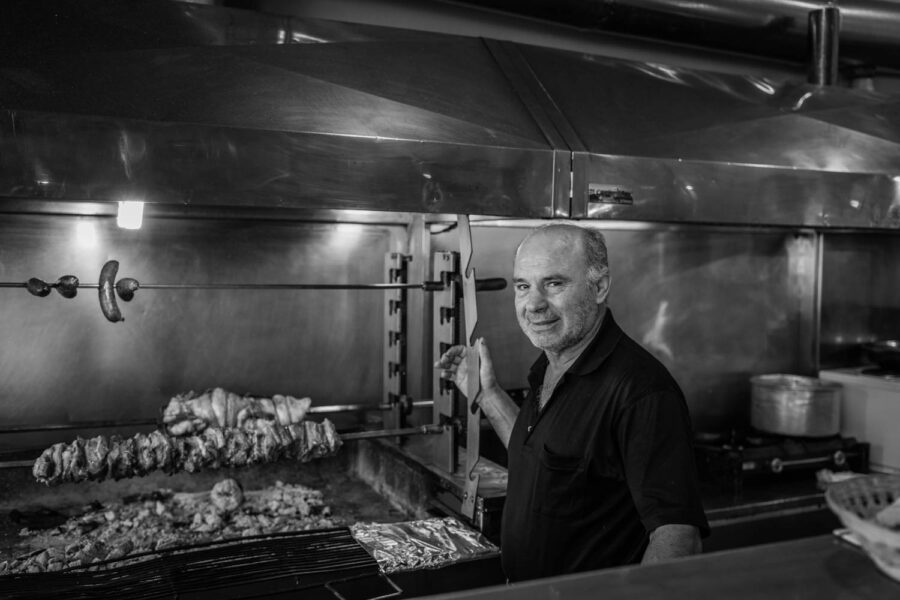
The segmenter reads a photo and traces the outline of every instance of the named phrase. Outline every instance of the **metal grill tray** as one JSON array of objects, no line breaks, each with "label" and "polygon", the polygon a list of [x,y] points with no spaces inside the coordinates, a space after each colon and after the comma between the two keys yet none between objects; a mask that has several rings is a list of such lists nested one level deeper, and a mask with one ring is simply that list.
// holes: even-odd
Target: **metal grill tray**
[{"label": "metal grill tray", "polygon": [[[131,556],[123,560],[103,562],[53,573],[19,574],[0,577],[0,597],[11,600],[125,598],[132,600],[173,599],[186,600],[209,598],[224,600],[240,598],[275,598],[289,592],[295,598],[299,590],[319,590],[324,594],[313,593],[312,597],[342,597],[332,591],[336,584],[359,578],[382,580],[377,562],[355,540],[347,527],[321,530],[272,534],[222,541]],[[376,597],[388,597],[395,594],[389,591]],[[398,592],[392,583],[382,581]]]}]

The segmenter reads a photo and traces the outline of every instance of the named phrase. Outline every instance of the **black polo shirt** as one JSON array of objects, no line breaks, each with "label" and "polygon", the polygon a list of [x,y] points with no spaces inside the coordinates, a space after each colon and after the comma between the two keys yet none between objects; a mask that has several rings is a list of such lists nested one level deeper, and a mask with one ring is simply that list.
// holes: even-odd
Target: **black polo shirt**
[{"label": "black polo shirt", "polygon": [[649,540],[649,532],[664,524],[690,524],[698,527],[704,537],[709,531],[698,490],[688,409],[677,383],[658,360],[623,333],[608,310],[597,336],[559,382],[543,411],[538,413],[537,399],[548,361],[543,353],[532,367],[529,377],[531,392],[522,405],[509,442],[509,479],[501,532],[502,565],[508,577],[515,581],[640,562]]}]

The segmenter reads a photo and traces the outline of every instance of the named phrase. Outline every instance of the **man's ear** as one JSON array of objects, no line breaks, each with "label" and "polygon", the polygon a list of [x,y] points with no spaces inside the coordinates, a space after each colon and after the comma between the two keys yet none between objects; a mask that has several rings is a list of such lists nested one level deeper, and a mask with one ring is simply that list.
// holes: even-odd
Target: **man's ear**
[{"label": "man's ear", "polygon": [[602,304],[606,301],[610,288],[611,280],[608,269],[606,270],[599,279],[596,284],[596,291],[595,300],[598,305]]}]

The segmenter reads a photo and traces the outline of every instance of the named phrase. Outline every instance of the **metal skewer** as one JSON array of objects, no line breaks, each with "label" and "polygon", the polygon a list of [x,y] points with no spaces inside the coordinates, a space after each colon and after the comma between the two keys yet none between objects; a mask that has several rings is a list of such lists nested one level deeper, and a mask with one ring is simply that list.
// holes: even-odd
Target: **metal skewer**
[{"label": "metal skewer", "polygon": [[[270,290],[347,290],[358,289],[364,290],[415,289],[422,289],[426,291],[437,291],[445,288],[444,282],[436,281],[427,281],[422,283],[383,283],[361,284],[280,284],[266,283],[260,284],[238,283],[186,283],[174,284],[140,283],[140,289],[170,289],[175,290],[210,289],[251,290],[251,289]],[[479,291],[502,290],[508,285],[504,278],[490,278],[477,281]],[[27,288],[27,282],[0,282],[0,288]],[[81,283],[77,287],[88,289],[97,289],[101,286],[96,283]],[[50,288],[56,285],[49,283]]]},{"label": "metal skewer", "polygon": [[[411,427],[396,429],[387,429],[349,432],[345,433],[338,432],[339,436],[342,441],[351,441],[394,437],[402,436],[438,434],[443,432],[445,426],[430,424],[416,427]],[[20,460],[0,461],[0,469],[6,468],[31,467],[35,464],[33,459],[31,460]]]},{"label": "metal skewer", "polygon": [[[7,434],[84,429],[118,428],[148,426],[155,426],[159,424],[159,419],[135,419],[137,420],[119,421],[108,420],[102,421],[88,421],[52,424],[11,426],[0,427],[0,435]],[[358,404],[346,404],[342,405],[327,405],[310,407],[306,413],[313,415],[320,414],[324,415],[329,414],[375,410],[389,410],[393,406],[389,404],[370,405]],[[410,403],[411,407],[429,407],[433,405],[433,400],[419,400]]]},{"label": "metal skewer", "polygon": [[395,429],[375,430],[344,433],[339,433],[340,439],[344,441],[370,439],[398,436],[438,434],[443,432],[444,426],[430,424],[417,427],[412,427]]},{"label": "metal skewer", "polygon": [[[89,283],[81,284],[80,280],[73,275],[65,275],[52,284],[34,277],[25,282],[0,282],[0,288],[25,288],[33,295],[46,298],[54,288],[65,298],[75,298],[79,288],[98,289],[101,310],[106,319],[113,323],[123,321],[124,317],[118,307],[116,296],[127,302],[132,300],[139,289],[197,290],[378,290],[419,289],[432,292],[444,290],[451,284],[451,280],[427,281],[420,283],[378,283],[364,284],[344,283],[336,284],[314,283],[309,284],[293,283],[176,283],[172,284],[160,283],[141,284],[138,280],[128,277],[115,280],[119,267],[118,260],[109,260],[104,264],[97,284]],[[483,291],[506,289],[507,281],[501,277],[474,281],[476,290]]]}]

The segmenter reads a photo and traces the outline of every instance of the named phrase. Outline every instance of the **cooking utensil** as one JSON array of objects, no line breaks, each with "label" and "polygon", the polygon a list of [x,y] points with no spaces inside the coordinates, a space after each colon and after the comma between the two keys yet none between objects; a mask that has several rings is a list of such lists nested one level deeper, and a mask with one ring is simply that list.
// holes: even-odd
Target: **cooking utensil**
[{"label": "cooking utensil", "polygon": [[841,384],[798,375],[778,374],[752,376],[751,426],[761,431],[780,435],[806,437],[822,437],[836,435],[840,432],[840,415],[842,392]]},{"label": "cooking utensil", "polygon": [[464,494],[460,512],[470,519],[474,518],[480,475],[475,472],[480,456],[480,433],[481,413],[478,397],[481,391],[480,384],[480,355],[475,343],[475,331],[478,322],[475,269],[472,265],[473,250],[470,224],[468,215],[457,215],[460,241],[460,258],[466,335],[465,342],[467,349],[465,359],[467,367],[467,389],[466,394],[470,409],[467,413],[467,438]]},{"label": "cooking utensil", "polygon": [[882,369],[893,371],[900,371],[900,340],[892,339],[894,340],[879,340],[868,343],[862,344],[862,349],[867,359],[879,366]]}]

